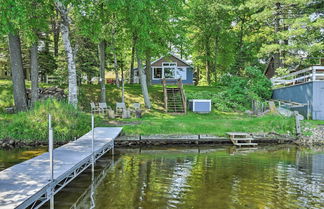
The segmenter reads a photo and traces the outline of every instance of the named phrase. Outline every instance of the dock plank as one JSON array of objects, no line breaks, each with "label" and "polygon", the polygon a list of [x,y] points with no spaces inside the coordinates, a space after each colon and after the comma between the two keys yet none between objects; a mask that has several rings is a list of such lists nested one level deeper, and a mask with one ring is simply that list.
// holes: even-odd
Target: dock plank
[{"label": "dock plank", "polygon": [[[23,207],[25,202],[45,191],[50,187],[49,153],[45,153],[36,157],[6,169],[0,172],[0,209],[15,208]],[[88,161],[91,157],[92,151],[91,142],[92,136],[91,131],[79,138],[79,139],[57,148],[53,150],[54,160],[54,180],[59,181],[64,178],[64,176],[74,169],[83,162]],[[117,128],[95,128],[94,152],[96,153],[100,152],[103,148],[109,144],[113,144],[113,140],[120,134],[122,128],[115,127]]]}]

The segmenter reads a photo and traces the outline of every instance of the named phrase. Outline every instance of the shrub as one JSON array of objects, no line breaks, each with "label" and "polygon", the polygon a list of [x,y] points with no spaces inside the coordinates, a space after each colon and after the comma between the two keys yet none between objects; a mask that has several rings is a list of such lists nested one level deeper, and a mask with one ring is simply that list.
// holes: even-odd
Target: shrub
[{"label": "shrub", "polygon": [[216,109],[222,111],[243,111],[251,107],[252,100],[256,100],[261,101],[271,98],[271,84],[270,80],[266,78],[258,68],[253,67],[249,67],[245,69],[243,76],[237,76],[229,74],[225,74],[216,85],[218,88],[218,90],[213,92],[207,91],[191,92],[187,93],[188,99],[211,99],[215,108]]},{"label": "shrub", "polygon": [[[27,141],[42,140],[47,140],[48,132],[48,114],[52,114],[52,124],[54,131],[54,140],[59,141],[67,141],[83,135],[91,129],[90,115],[75,109],[74,107],[64,102],[60,102],[56,100],[46,100],[35,104],[34,108],[28,111],[12,115],[6,115],[3,120],[0,121],[0,139],[15,139]],[[96,119],[97,123],[101,124],[102,122],[100,118]]]}]

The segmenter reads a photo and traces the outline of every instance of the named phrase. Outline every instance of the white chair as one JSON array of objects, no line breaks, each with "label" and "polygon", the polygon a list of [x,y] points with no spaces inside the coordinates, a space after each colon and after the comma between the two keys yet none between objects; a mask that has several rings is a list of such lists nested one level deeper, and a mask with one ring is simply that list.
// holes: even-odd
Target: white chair
[{"label": "white chair", "polygon": [[108,110],[111,110],[111,108],[109,105],[108,107],[106,103],[99,103],[99,108],[100,112],[104,113],[108,113]]},{"label": "white chair", "polygon": [[98,112],[99,114],[100,110],[99,107],[96,106],[94,102],[90,102],[91,112],[91,113],[95,113]]},{"label": "white chair", "polygon": [[118,117],[122,117],[123,111],[126,111],[126,107],[125,103],[116,103],[116,116]]}]

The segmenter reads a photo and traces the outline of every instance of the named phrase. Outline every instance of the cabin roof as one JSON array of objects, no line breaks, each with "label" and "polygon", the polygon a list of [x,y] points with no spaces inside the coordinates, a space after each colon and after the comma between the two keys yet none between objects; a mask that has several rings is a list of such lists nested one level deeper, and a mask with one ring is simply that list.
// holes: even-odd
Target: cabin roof
[{"label": "cabin roof", "polygon": [[178,66],[186,66],[191,67],[193,66],[186,61],[178,57],[173,54],[170,53],[170,54],[163,56],[156,60],[152,62],[151,61],[151,66],[161,66],[163,61],[167,61],[169,59],[172,61],[176,61],[181,64]]}]

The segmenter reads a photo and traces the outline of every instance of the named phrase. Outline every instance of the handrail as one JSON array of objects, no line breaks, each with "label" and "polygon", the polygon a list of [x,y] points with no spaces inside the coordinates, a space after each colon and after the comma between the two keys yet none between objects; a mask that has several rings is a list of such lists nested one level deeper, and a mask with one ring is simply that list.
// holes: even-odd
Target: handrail
[{"label": "handrail", "polygon": [[[299,84],[311,81],[324,80],[324,75],[323,70],[324,72],[324,66],[318,66],[314,67],[314,66],[295,72],[291,73],[287,75],[276,78],[272,78],[271,81],[273,84],[273,86],[291,84],[289,85],[294,85],[297,83]],[[299,75],[302,74],[304,75]],[[286,79],[289,78],[291,79]]]},{"label": "handrail", "polygon": [[[187,108],[187,103],[184,90],[183,85],[181,78],[174,80],[168,80],[170,84],[171,83],[176,83],[177,87],[181,90],[180,91],[182,102],[182,104],[184,111],[185,114],[187,111],[186,106]],[[166,87],[167,83],[167,81],[164,77],[161,82],[162,82],[163,89],[164,95],[165,110],[167,113],[168,109],[168,100]]]},{"label": "handrail", "polygon": [[187,106],[185,94],[182,81],[180,77],[178,80],[178,86],[180,90],[183,103],[184,114],[185,112],[185,115],[187,111],[186,108]]},{"label": "handrail", "polygon": [[162,80],[163,89],[164,97],[164,103],[166,113],[167,111],[167,106],[168,108],[167,100],[168,102],[167,94],[166,85],[166,81],[164,77]]}]

